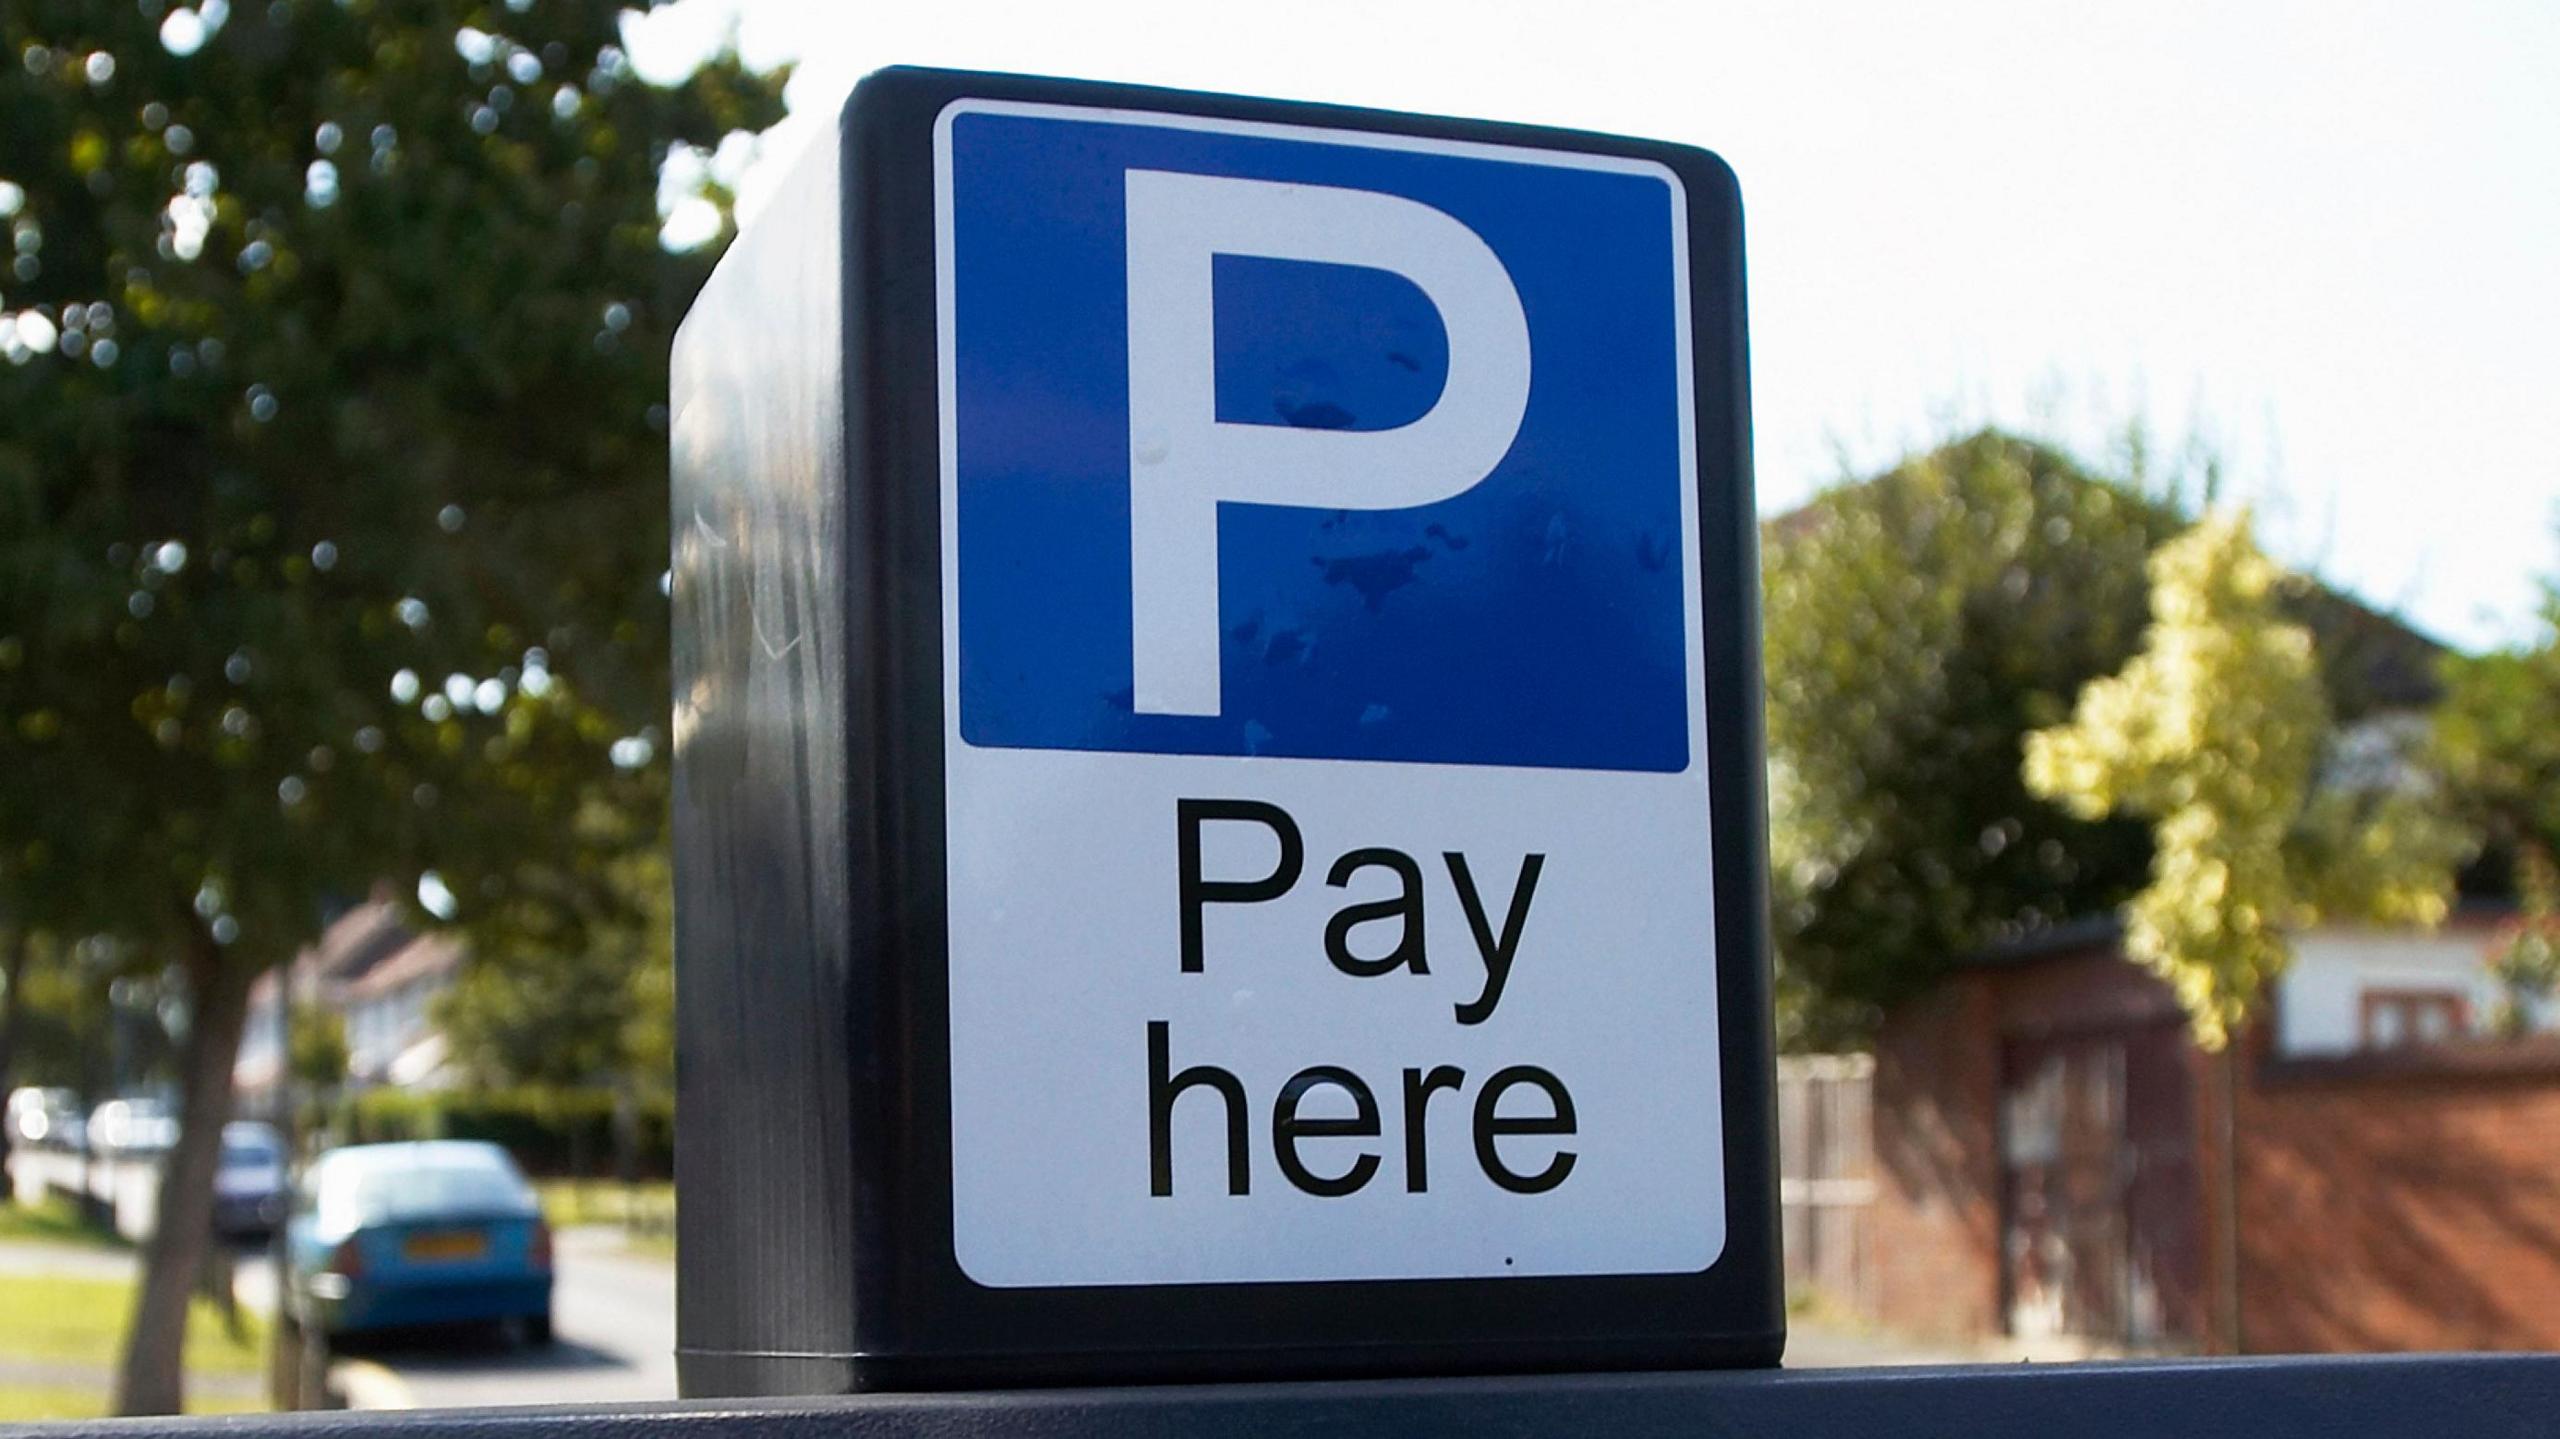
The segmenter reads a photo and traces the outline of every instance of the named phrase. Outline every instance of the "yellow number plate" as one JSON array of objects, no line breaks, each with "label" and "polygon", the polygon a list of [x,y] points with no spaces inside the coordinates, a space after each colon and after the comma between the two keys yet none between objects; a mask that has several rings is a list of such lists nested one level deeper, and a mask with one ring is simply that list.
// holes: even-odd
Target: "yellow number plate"
[{"label": "yellow number plate", "polygon": [[487,1253],[488,1243],[486,1235],[473,1231],[440,1231],[415,1234],[406,1239],[403,1246],[403,1256],[414,1261],[445,1261],[481,1258]]}]

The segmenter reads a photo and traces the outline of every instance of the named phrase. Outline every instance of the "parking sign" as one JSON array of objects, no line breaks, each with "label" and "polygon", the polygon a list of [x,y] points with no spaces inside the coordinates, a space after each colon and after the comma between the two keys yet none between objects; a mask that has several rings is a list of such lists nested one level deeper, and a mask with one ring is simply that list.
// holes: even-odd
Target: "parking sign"
[{"label": "parking sign", "polygon": [[[844,681],[904,679],[846,712],[853,786],[887,807],[850,820],[888,845],[852,891],[853,1113],[873,1114],[898,1198],[855,1229],[952,1330],[915,1347],[1022,1351],[1065,1315],[1126,1374],[1378,1366],[1400,1346],[1626,1363],[1773,1353],[1757,688],[1736,216],[1729,175],[1700,151],[1595,137],[1047,82],[910,72],[875,79],[843,129],[847,570],[856,586]],[[861,966],[864,935],[879,935],[877,1001]]]}]

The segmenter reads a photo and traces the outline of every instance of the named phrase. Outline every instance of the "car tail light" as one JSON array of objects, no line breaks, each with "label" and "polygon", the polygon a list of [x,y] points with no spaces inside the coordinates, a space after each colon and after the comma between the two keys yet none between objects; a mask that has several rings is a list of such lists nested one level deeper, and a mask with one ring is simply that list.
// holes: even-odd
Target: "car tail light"
[{"label": "car tail light", "polygon": [[327,1271],[351,1278],[359,1276],[364,1271],[364,1263],[358,1237],[350,1236],[334,1249],[326,1266]]},{"label": "car tail light", "polygon": [[547,1223],[537,1218],[533,1223],[529,1251],[529,1262],[532,1268],[547,1270],[553,1268],[553,1235]]}]

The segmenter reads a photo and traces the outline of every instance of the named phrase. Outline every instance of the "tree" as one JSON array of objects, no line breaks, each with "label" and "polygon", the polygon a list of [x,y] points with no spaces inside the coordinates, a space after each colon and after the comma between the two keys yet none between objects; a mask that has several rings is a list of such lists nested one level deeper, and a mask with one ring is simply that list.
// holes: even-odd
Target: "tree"
[{"label": "tree", "polygon": [[[117,0],[35,0],[0,12],[0,221],[12,236],[0,286],[0,538],[0,775],[21,775],[0,815],[1,904],[54,906],[37,928],[106,936],[185,981],[181,1116],[117,1387],[120,1412],[175,1412],[186,1289],[205,1241],[213,1168],[251,976],[313,938],[324,900],[436,868],[477,874],[466,904],[503,904],[511,871],[486,856],[539,850],[568,831],[591,792],[617,782],[612,745],[645,742],[664,707],[666,339],[711,262],[658,244],[658,172],[670,144],[704,146],[779,118],[779,84],[721,56],[672,89],[641,82],[616,46],[620,3],[296,0],[229,11]],[[52,888],[26,878],[30,855],[68,879]]]},{"label": "tree", "polygon": [[[1796,1048],[1859,1045],[1891,1004],[1925,990],[1962,958],[2070,920],[2110,914],[2143,885],[2151,854],[2149,831],[2136,818],[2085,819],[2027,789],[2020,769],[2027,732],[2065,719],[2081,687],[2131,658],[2147,620],[2147,556],[2184,528],[2189,498],[2211,499],[2220,485],[2220,464],[2201,447],[2162,467],[2139,431],[2129,433],[2109,475],[2090,469],[2049,447],[1988,430],[1917,456],[1876,477],[1836,488],[1764,527],[1773,889],[1782,1043]],[[2280,611],[2312,632],[2321,683],[2341,724],[2422,709],[2435,700],[2437,647],[2400,623],[2303,577],[2285,575],[2274,588]]]},{"label": "tree", "polygon": [[585,852],[598,868],[590,880],[551,895],[531,885],[518,886],[519,898],[466,928],[472,949],[463,976],[441,999],[437,1017],[454,1063],[479,1085],[567,1090],[612,1087],[659,1093],[672,1085],[671,893],[663,845],[617,834],[627,830],[624,811],[600,807],[589,814]]},{"label": "tree", "polygon": [[[288,1005],[287,1048],[281,1072],[301,1095],[297,1113],[290,1116],[298,1145],[308,1143],[307,1135],[323,1126],[349,1073],[350,1049],[342,1014],[319,1007]],[[279,1002],[287,999],[280,991]]]},{"label": "tree", "polygon": [[2503,862],[2523,913],[2503,938],[2494,963],[2511,994],[2503,1019],[2509,1028],[2522,1028],[2535,1002],[2547,1003],[2560,987],[2560,723],[2560,579],[2545,582],[2540,637],[2528,644],[2477,657],[2456,658],[2447,665],[2448,696],[2437,714],[2433,751],[2461,811],[2484,834],[2491,854]]},{"label": "tree", "polygon": [[2024,772],[2029,788],[2089,819],[2127,811],[2150,822],[2154,849],[2150,880],[2128,906],[2127,948],[2175,990],[2203,1047],[2219,1051],[2290,957],[2289,934],[2326,918],[2433,925],[2446,913],[2454,869],[2470,848],[2419,771],[2397,757],[2373,767],[2341,747],[2308,629],[2283,617],[2276,594],[2281,572],[2254,545],[2245,511],[2210,515],[2152,558],[2151,622],[2141,651],[2124,669],[2083,688],[2070,721],[2028,736]]},{"label": "tree", "polygon": [[[26,1012],[25,994],[35,943],[33,934],[23,926],[0,926],[0,1096],[12,1092],[11,1076],[21,1044]],[[0,1125],[0,1167],[5,1167],[14,1138],[7,1125]]]},{"label": "tree", "polygon": [[1833,490],[1767,526],[1765,608],[1775,904],[1783,1041],[1799,1047],[1858,1043],[1892,1002],[1928,988],[1961,956],[2051,924],[2112,909],[2138,886],[2149,849],[2138,823],[2082,819],[2026,791],[2018,770],[2025,733],[2064,717],[2077,690],[2131,655],[2145,619],[2145,556],[2179,527],[2172,501],[2145,494],[2146,476],[2110,484],[2050,448],[1987,431],[1922,455],[1870,480]]},{"label": "tree", "polygon": [[[471,927],[471,955],[461,981],[440,1000],[438,1019],[456,1063],[476,1084],[527,1089],[566,1112],[573,1100],[604,1090],[612,1098],[615,1170],[628,1182],[636,1172],[641,1104],[673,1096],[672,891],[662,828],[629,825],[630,808],[598,806],[591,814],[579,853],[589,869],[569,886],[519,886],[525,898]],[[583,1138],[573,1144],[573,1161],[584,1174]]]},{"label": "tree", "polygon": [[342,1016],[333,1011],[303,1007],[294,1011],[290,1024],[285,1071],[294,1083],[315,1091],[326,1092],[344,1083],[348,1074],[350,1051]]},{"label": "tree", "polygon": [[2231,1352],[2243,1350],[2237,1228],[2237,1059],[2228,1042],[2290,959],[2290,934],[2323,918],[2432,925],[2441,919],[2469,839],[2444,817],[2424,774],[2386,745],[2378,756],[2341,744],[2308,629],[2281,614],[2278,568],[2254,547],[2246,512],[2220,512],[2161,549],[2150,562],[2152,621],[2132,662],[2082,689],[2070,721],[2029,735],[2024,770],[2029,787],[2090,819],[2124,810],[2150,821],[2154,850],[2150,881],[2128,905],[2127,950],[2173,989],[2202,1048],[2220,1054],[2220,1183],[2216,1186],[2222,1341]]}]

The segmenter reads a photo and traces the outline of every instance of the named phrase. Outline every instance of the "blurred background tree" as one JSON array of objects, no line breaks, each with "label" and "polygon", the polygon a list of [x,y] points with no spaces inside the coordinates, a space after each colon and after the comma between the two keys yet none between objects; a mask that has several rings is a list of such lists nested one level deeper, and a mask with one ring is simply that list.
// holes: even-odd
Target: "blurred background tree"
[{"label": "blurred background tree", "polygon": [[296,1098],[296,1110],[292,1116],[294,1132],[308,1136],[325,1128],[348,1077],[350,1049],[343,1016],[330,1010],[294,1005],[290,1010],[284,1071],[290,1078]]},{"label": "blurred background tree", "polygon": [[[437,1017],[453,1062],[478,1089],[510,1091],[568,1120],[585,1096],[603,1095],[610,1103],[613,1169],[627,1183],[638,1174],[642,1106],[671,1109],[673,1091],[672,884],[663,842],[645,844],[629,833],[590,834],[579,851],[594,868],[494,907],[472,927],[472,958],[460,982],[439,1000]],[[571,1171],[583,1177],[590,1167],[583,1126],[569,1121]],[[628,824],[629,811],[596,806],[584,824],[616,832]]]},{"label": "blurred background tree", "polygon": [[2082,684],[2119,666],[2134,650],[2145,618],[2145,556],[2180,525],[2170,499],[2144,493],[2147,479],[2111,484],[2047,447],[1988,431],[1943,446],[1869,480],[1836,488],[1765,527],[1765,624],[1774,893],[1782,1042],[1793,1049],[1857,1046],[1890,1003],[1927,988],[1964,954],[2051,924],[2109,911],[2138,888],[2149,850],[2138,823],[2080,818],[2026,791],[2017,766],[2027,731],[2063,719]]},{"label": "blurred background tree", "polygon": [[2083,688],[2069,721],[2028,735],[2023,771],[2029,788],[2089,820],[2125,812],[2149,821],[2154,851],[2149,881],[2127,906],[2126,950],[2173,989],[2201,1048],[2220,1054],[2219,1182],[2215,1187],[2220,1343],[2225,1352],[2243,1352],[2237,1197],[2238,1056],[2230,1043],[2290,960],[2292,934],[2319,922],[2340,920],[2433,926],[2444,917],[2471,835],[2447,816],[2437,788],[2407,754],[2356,743],[2390,728],[2342,738],[2309,628],[2285,617],[2280,569],[2256,548],[2246,512],[2213,512],[2150,559],[2150,620],[2140,652],[2120,670]]},{"label": "blurred background tree", "polygon": [[[456,877],[457,910],[525,908],[519,892],[598,872],[577,854],[595,805],[647,807],[665,692],[665,362],[668,336],[713,258],[660,245],[659,177],[668,148],[765,128],[781,116],[780,83],[722,55],[673,88],[643,83],[617,46],[621,3],[293,0],[234,9],[131,0],[19,0],[0,15],[0,414],[0,777],[0,900],[12,922],[58,935],[112,935],[140,967],[174,969],[185,994],[180,1143],[168,1162],[115,1400],[120,1413],[176,1412],[185,1296],[206,1241],[212,1174],[251,977],[314,938],[325,901],[434,870]],[[616,832],[647,841],[654,818]]]},{"label": "blurred background tree", "polygon": [[57,935],[37,932],[24,982],[24,1006],[13,1060],[17,1079],[27,1084],[68,1087],[84,1095],[104,1094],[119,1065],[138,1075],[166,1077],[166,1035],[155,1018],[139,1012],[155,1009],[148,991],[157,986],[149,981],[118,980],[133,967],[109,937],[92,936],[68,943]]},{"label": "blurred background tree", "polygon": [[2290,957],[2290,934],[2326,919],[2431,926],[2446,914],[2456,869],[2472,848],[2421,771],[2406,763],[2364,767],[2341,743],[2308,628],[2284,618],[2277,594],[2281,571],[2256,548],[2246,512],[2216,512],[2158,552],[2150,562],[2152,619],[2140,652],[2121,670],[2082,689],[2069,722],[2028,735],[2023,772],[2029,789],[2088,819],[2129,812],[2150,822],[2154,851],[2150,880],[2128,906],[2127,949],[2170,984],[2206,1050],[2222,1050]]},{"label": "blurred background tree", "polygon": [[[2066,922],[2107,918],[2144,886],[2153,853],[2149,828],[2130,816],[2087,817],[2030,790],[2020,769],[2028,732],[2063,722],[2087,682],[2120,669],[2136,652],[2150,611],[2148,557],[2219,491],[2221,466],[2209,446],[2191,445],[2163,462],[2137,427],[2101,471],[2034,442],[1987,430],[1940,446],[1874,477],[1842,485],[1764,526],[1764,639],[1768,694],[1774,921],[1781,1045],[1793,1049],[1862,1047],[1886,1006],[1927,989],[1963,958]],[[2400,623],[2302,575],[2276,577],[2271,603],[2312,635],[2317,687],[2342,725],[2389,719],[2389,734],[2414,740],[2437,693],[2438,648]]]},{"label": "blurred background tree", "polygon": [[289,1035],[287,1068],[296,1083],[312,1091],[325,1091],[345,1081],[350,1053],[343,1016],[333,1011],[298,1007],[293,1014]]},{"label": "blurred background tree", "polygon": [[2550,1004],[2560,988],[2560,577],[2545,582],[2541,633],[2537,639],[2504,651],[2447,661],[2448,696],[2436,719],[2435,753],[2462,813],[2484,833],[2493,862],[2503,865],[2521,905],[2521,916],[2502,938],[2495,966],[2510,993],[2501,1020],[2510,1031],[2525,1024],[2533,1006]]},{"label": "blurred background tree", "polygon": [[[472,927],[472,961],[460,981],[441,997],[437,1017],[454,1065],[482,1088],[609,1088],[631,1077],[660,1090],[672,1085],[671,888],[663,849],[611,834],[588,836],[582,852],[597,859],[598,871],[551,894],[527,888],[508,903],[493,905]],[[586,817],[587,826],[614,828],[626,823],[623,814],[599,807]]]}]

